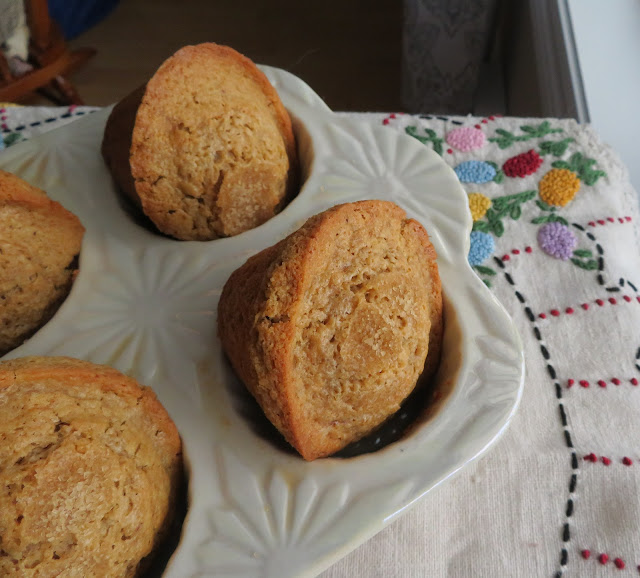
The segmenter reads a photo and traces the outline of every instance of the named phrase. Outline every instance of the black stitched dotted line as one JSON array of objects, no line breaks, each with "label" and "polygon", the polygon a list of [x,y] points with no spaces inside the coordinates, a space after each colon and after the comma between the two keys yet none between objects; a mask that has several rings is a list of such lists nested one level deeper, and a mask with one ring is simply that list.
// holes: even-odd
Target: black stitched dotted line
[{"label": "black stitched dotted line", "polygon": [[460,125],[465,124],[461,121],[455,120],[445,116],[436,116],[424,114],[420,114],[419,118],[428,120],[432,120],[434,119],[451,122],[453,124]]},{"label": "black stitched dotted line", "polygon": [[10,128],[3,128],[2,131],[4,133],[17,132],[22,131],[28,128],[36,127],[41,125],[51,123],[57,121],[61,119],[69,118],[77,116],[82,116],[88,112],[90,114],[96,111],[93,110],[89,111],[78,111],[73,113],[69,112],[63,114],[57,117],[50,117],[45,119],[41,121],[35,121],[26,125],[19,125],[12,129]]},{"label": "black stitched dotted line", "polygon": [[[541,331],[537,325],[535,316],[522,293],[515,288],[515,283],[512,277],[505,269],[504,261],[494,256],[494,261],[503,272],[506,280],[514,288],[515,296],[523,307],[525,314],[531,323],[534,335],[538,343],[543,358],[546,363],[547,372],[554,383],[560,418],[566,445],[570,452],[572,472],[569,485],[569,494],[565,511],[566,520],[563,525],[562,534],[563,545],[561,549],[560,562],[561,569],[555,574],[556,578],[561,577],[568,563],[568,544],[571,538],[570,521],[574,511],[574,499],[577,483],[577,473],[579,469],[579,460],[572,439],[563,398],[562,388],[557,378],[557,373],[551,362],[551,356],[547,347],[543,342]],[[637,354],[637,359],[640,359],[640,347]]]},{"label": "black stitched dotted line", "polygon": [[640,372],[640,348],[638,348],[638,349],[635,356],[635,366]]}]

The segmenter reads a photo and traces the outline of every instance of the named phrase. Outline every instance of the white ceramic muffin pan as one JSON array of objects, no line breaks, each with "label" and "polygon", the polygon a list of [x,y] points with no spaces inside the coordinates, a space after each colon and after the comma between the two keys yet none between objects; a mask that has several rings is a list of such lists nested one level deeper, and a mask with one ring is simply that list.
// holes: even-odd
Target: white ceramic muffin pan
[{"label": "white ceramic muffin pan", "polygon": [[[305,83],[285,71],[262,66],[294,119],[306,178],[300,194],[281,213],[262,226],[232,238],[203,242],[182,242],[160,236],[136,220],[118,195],[99,152],[108,109],[2,152],[0,166],[43,189],[79,217],[87,229],[80,261],[80,272],[71,293],[54,318],[29,341],[6,356],[66,355],[112,366],[152,387],[178,426],[184,442],[189,468],[189,506],[179,545],[164,572],[165,577],[216,576],[277,577],[315,575],[370,537],[427,493],[487,449],[508,424],[519,402],[524,370],[522,346],[512,321],[467,263],[471,222],[466,196],[451,168],[437,155],[412,137],[333,114]],[[254,405],[225,362],[216,333],[216,310],[220,291],[229,275],[250,256],[294,231],[309,217],[333,205],[365,198],[393,200],[426,227],[435,246],[447,303],[447,323],[441,379],[454,387],[438,412],[399,439],[374,452],[348,458],[327,458],[308,463],[273,440]]]}]

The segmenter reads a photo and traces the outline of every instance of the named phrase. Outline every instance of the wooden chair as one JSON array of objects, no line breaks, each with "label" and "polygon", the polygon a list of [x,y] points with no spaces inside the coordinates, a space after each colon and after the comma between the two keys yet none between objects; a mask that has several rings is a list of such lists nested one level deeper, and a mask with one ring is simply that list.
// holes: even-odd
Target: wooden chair
[{"label": "wooden chair", "polygon": [[84,104],[76,89],[66,77],[80,67],[96,54],[93,48],[82,48],[70,51],[59,28],[50,16],[46,0],[25,0],[26,17],[30,35],[29,50],[29,63],[34,69],[20,76],[13,76],[5,56],[0,51],[0,102],[18,102],[37,91],[59,105]]}]

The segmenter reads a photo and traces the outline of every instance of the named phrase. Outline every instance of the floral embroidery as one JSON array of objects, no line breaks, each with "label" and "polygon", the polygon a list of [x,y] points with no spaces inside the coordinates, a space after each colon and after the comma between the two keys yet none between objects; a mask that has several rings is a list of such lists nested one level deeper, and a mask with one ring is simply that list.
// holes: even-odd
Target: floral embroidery
[{"label": "floral embroidery", "polygon": [[521,216],[522,212],[521,205],[534,198],[536,194],[536,190],[533,190],[495,198],[492,201],[492,205],[486,212],[486,221],[476,221],[473,226],[473,230],[487,233],[491,232],[498,237],[502,236],[504,232],[504,225],[502,221],[504,218],[509,217],[514,220],[518,220]]},{"label": "floral embroidery", "polygon": [[486,196],[480,193],[470,193],[468,196],[470,209],[473,221],[478,221],[482,219],[486,214],[487,210],[491,207],[491,200]]},{"label": "floral embroidery", "polygon": [[0,135],[0,151],[14,144],[19,141],[21,137],[20,133],[16,132],[12,132],[3,138]]},{"label": "floral embroidery", "polygon": [[601,177],[606,176],[605,172],[601,170],[595,170],[592,168],[596,161],[593,159],[585,157],[581,153],[577,152],[570,157],[569,161],[565,161],[559,160],[552,163],[552,167],[563,170],[573,171],[581,181],[590,186],[594,184]]},{"label": "floral embroidery", "polygon": [[497,175],[497,172],[495,164],[483,161],[474,160],[470,160],[461,163],[454,169],[457,176],[462,183],[473,183],[480,184],[493,181]]},{"label": "floral embroidery", "polygon": [[566,206],[574,197],[580,187],[580,181],[576,173],[566,168],[554,168],[547,172],[539,183],[539,191],[540,197],[547,205],[560,206]]},{"label": "floral embroidery", "polygon": [[491,235],[480,231],[472,231],[470,235],[470,248],[468,256],[469,264],[474,267],[481,265],[486,259],[492,255],[495,250],[495,241]]},{"label": "floral embroidery", "polygon": [[443,144],[444,140],[438,136],[434,130],[427,128],[423,128],[424,135],[418,135],[418,127],[414,126],[407,126],[405,129],[405,133],[415,138],[424,144],[432,143],[433,151],[442,156],[443,150]]},{"label": "floral embroidery", "polygon": [[558,259],[567,260],[573,255],[573,251],[577,245],[578,241],[575,235],[571,229],[565,225],[557,222],[550,222],[540,227],[537,236],[538,242],[542,250],[549,255]]},{"label": "floral embroidery", "polygon": [[534,173],[538,170],[543,161],[539,154],[533,149],[510,158],[504,163],[503,168],[504,174],[509,177],[525,177]]},{"label": "floral embroidery", "polygon": [[594,270],[598,268],[598,261],[592,258],[593,256],[591,251],[583,249],[573,251],[573,255],[570,260],[575,265],[583,269],[588,270]]},{"label": "floral embroidery", "polygon": [[535,204],[543,211],[547,213],[533,219],[531,224],[540,224],[554,222],[558,222],[568,226],[568,221],[562,217],[556,214],[556,207],[549,205],[538,199]]},{"label": "floral embroidery", "polygon": [[459,127],[449,132],[446,138],[447,143],[454,148],[461,151],[469,151],[481,148],[486,144],[486,137],[483,131],[473,127]]},{"label": "floral embroidery", "polygon": [[558,141],[544,141],[540,143],[540,154],[544,155],[549,154],[559,157],[563,155],[566,151],[570,143],[575,141],[570,137]]},{"label": "floral embroidery", "polygon": [[540,125],[536,126],[528,125],[524,125],[520,127],[524,134],[520,135],[516,135],[504,129],[496,129],[496,133],[498,137],[489,138],[489,141],[494,142],[502,149],[507,148],[518,142],[542,137],[552,133],[564,132],[562,129],[553,129],[548,121],[543,121]]}]

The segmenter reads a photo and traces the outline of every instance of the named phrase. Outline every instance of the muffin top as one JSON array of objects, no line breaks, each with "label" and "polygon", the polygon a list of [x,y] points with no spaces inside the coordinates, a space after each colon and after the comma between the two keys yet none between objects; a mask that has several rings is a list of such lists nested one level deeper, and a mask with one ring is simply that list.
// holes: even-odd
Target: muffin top
[{"label": "muffin top", "polygon": [[84,229],[78,218],[60,204],[47,197],[45,192],[11,173],[0,171],[0,356],[17,346],[52,315],[68,292],[77,268],[76,259],[80,251]]},{"label": "muffin top", "polygon": [[253,257],[230,277],[220,299],[219,326],[222,343],[236,370],[272,422],[306,460],[329,455],[371,432],[393,414],[415,387],[421,374],[432,375],[439,361],[443,325],[441,289],[435,251],[424,228],[393,203],[382,201],[363,201],[336,206],[309,219],[296,233]]},{"label": "muffin top", "polygon": [[52,576],[64,571],[64,576],[135,576],[142,559],[149,555],[166,529],[181,474],[181,442],[174,424],[152,391],[111,368],[69,358],[57,357],[29,357],[0,363],[0,556],[0,575]]},{"label": "muffin top", "polygon": [[205,240],[237,234],[263,223],[275,214],[294,184],[297,164],[295,141],[289,116],[272,85],[252,61],[231,48],[211,43],[183,47],[162,64],[147,84],[136,112],[130,147],[130,167],[136,194],[144,212],[162,232],[183,240]]}]

